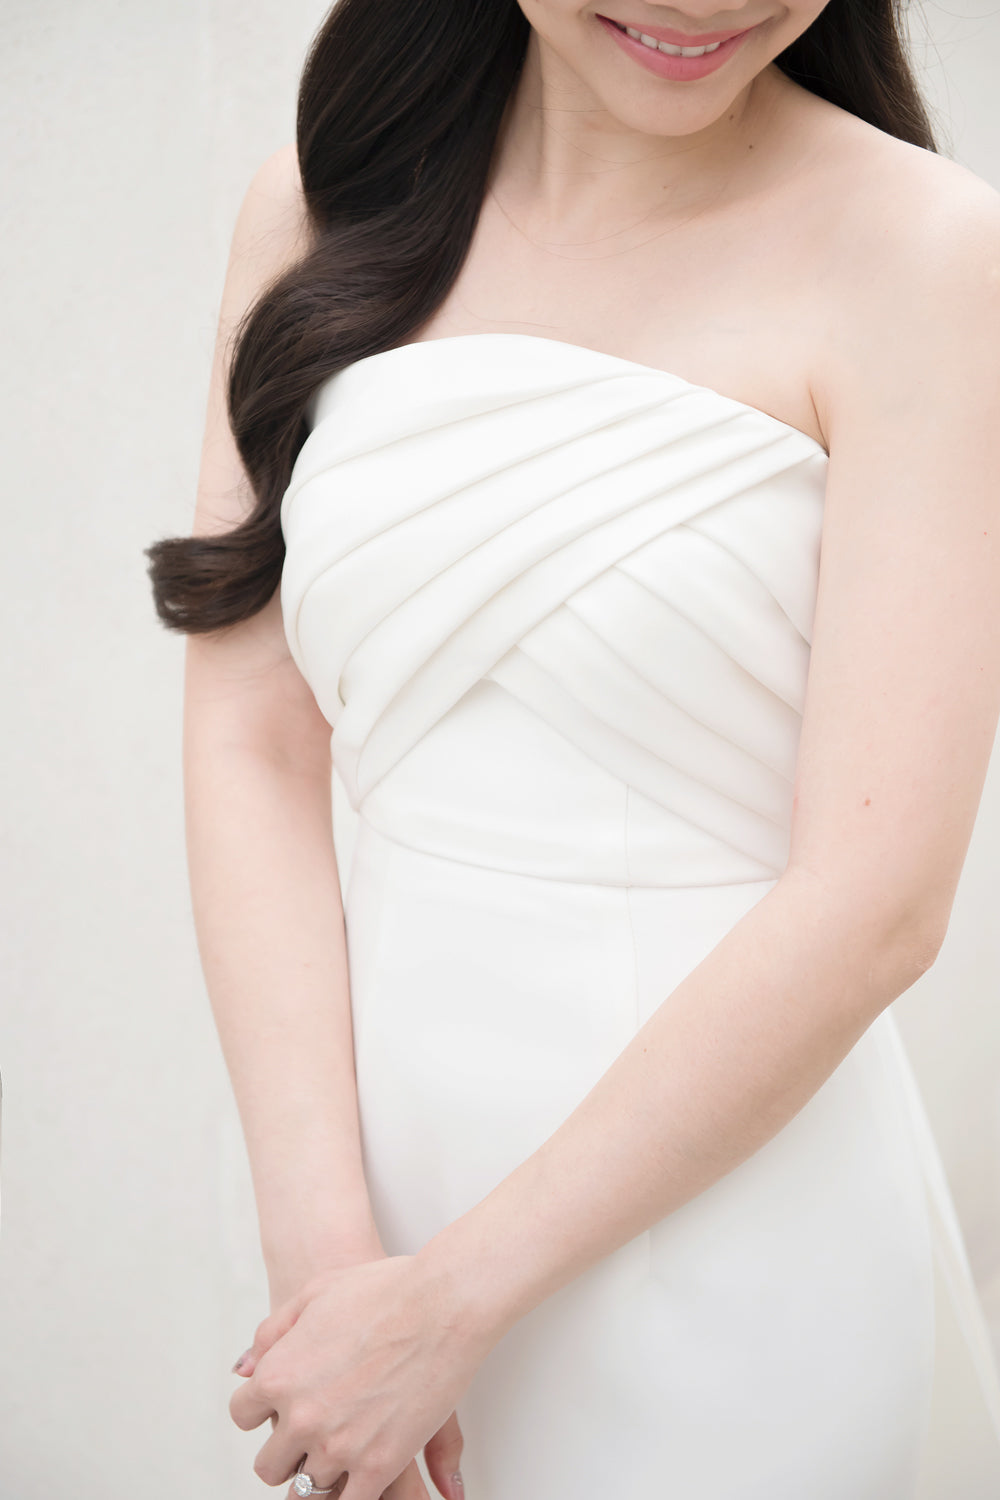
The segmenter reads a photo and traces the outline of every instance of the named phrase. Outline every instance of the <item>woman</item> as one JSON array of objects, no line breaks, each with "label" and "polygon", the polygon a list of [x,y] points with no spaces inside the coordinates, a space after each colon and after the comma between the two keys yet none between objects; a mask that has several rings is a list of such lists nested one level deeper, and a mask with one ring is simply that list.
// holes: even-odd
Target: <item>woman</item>
[{"label": "woman", "polygon": [[[888,0],[616,2],[606,13],[581,0],[340,0],[317,36],[301,82],[297,144],[264,163],[242,206],[225,289],[193,535],[149,548],[159,616],[188,637],[185,757],[192,890],[206,977],[249,1148],[272,1304],[243,1363],[230,1411],[241,1429],[273,1424],[253,1467],[267,1484],[364,1500],[462,1496],[459,1455],[470,1500],[558,1500],[632,1494],[704,1500],[881,1500],[954,1495],[958,1473],[1000,1484],[1000,1390],[960,1237],[889,1007],[936,958],[972,830],[998,718],[1000,200],[991,188],[935,151]],[[330,746],[358,824],[348,876],[331,839]]]}]

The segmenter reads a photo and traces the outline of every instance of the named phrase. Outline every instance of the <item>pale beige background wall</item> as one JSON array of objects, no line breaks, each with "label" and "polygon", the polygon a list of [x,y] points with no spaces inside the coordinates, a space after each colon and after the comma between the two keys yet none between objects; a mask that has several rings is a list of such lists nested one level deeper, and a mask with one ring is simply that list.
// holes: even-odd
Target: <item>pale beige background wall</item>
[{"label": "pale beige background wall", "polygon": [[[184,865],[179,752],[182,644],[154,622],[141,550],[155,536],[189,530],[218,296],[235,209],[257,163],[293,135],[295,86],[306,43],[326,8],[316,0],[0,0],[1,266],[0,457],[4,482],[0,588],[4,657],[2,963],[0,1066],[4,1083],[0,1239],[0,1496],[28,1500],[62,1494],[80,1500],[248,1499],[265,1491],[250,1467],[264,1436],[238,1432],[228,1417],[232,1362],[267,1309],[244,1149],[196,958]],[[1000,785],[995,756],[974,841],[940,961],[896,1007],[923,1082],[983,1294],[1000,1343],[1000,942],[993,924],[1000,871]],[[951,0],[913,13],[921,58],[959,158],[1000,188],[1000,11],[987,0]]]}]

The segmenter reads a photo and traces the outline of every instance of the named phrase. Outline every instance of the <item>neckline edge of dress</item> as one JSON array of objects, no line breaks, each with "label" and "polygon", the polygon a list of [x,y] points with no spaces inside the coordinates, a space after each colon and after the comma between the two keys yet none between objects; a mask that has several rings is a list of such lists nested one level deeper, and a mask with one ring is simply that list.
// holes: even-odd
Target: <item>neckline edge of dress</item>
[{"label": "neckline edge of dress", "polygon": [[522,341],[536,347],[547,346],[562,353],[570,353],[577,358],[584,356],[620,367],[621,375],[644,374],[673,384],[674,388],[710,396],[732,407],[757,416],[804,440],[827,461],[830,456],[828,450],[811,434],[758,406],[727,395],[713,387],[693,382],[676,373],[572,342],[524,333],[491,331],[445,336],[400,344],[353,361],[322,380],[315,389],[310,399],[311,429],[315,429],[324,418],[318,415],[325,392],[337,382],[392,356],[405,355],[406,351],[485,340]]}]

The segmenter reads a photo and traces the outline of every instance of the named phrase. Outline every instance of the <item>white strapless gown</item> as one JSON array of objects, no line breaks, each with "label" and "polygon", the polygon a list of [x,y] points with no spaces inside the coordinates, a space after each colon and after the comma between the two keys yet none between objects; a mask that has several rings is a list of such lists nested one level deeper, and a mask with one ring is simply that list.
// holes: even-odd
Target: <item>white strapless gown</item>
[{"label": "white strapless gown", "polygon": [[[373,1208],[388,1253],[409,1253],[480,1200],[561,1124],[659,1004],[772,886],[785,867],[818,572],[827,454],[812,438],[769,414],[668,373],[561,341],[501,332],[416,342],[360,360],[320,385],[281,513],[287,552],[280,595],[290,650],[331,725],[334,762],[356,819],[345,902],[363,1150]],[[992,1500],[1000,1496],[1000,1383],[940,1160],[890,1007],[795,1118],[744,1164],[540,1304],[493,1348],[458,1407],[468,1500]]]}]

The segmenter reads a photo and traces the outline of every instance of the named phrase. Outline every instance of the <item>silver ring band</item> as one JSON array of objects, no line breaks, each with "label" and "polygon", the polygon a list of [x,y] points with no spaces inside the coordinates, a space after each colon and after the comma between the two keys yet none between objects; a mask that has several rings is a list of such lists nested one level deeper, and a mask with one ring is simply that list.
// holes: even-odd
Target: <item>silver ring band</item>
[{"label": "silver ring band", "polygon": [[291,1483],[296,1496],[308,1496],[333,1493],[334,1486],[326,1489],[317,1487],[309,1474],[299,1472]]}]

